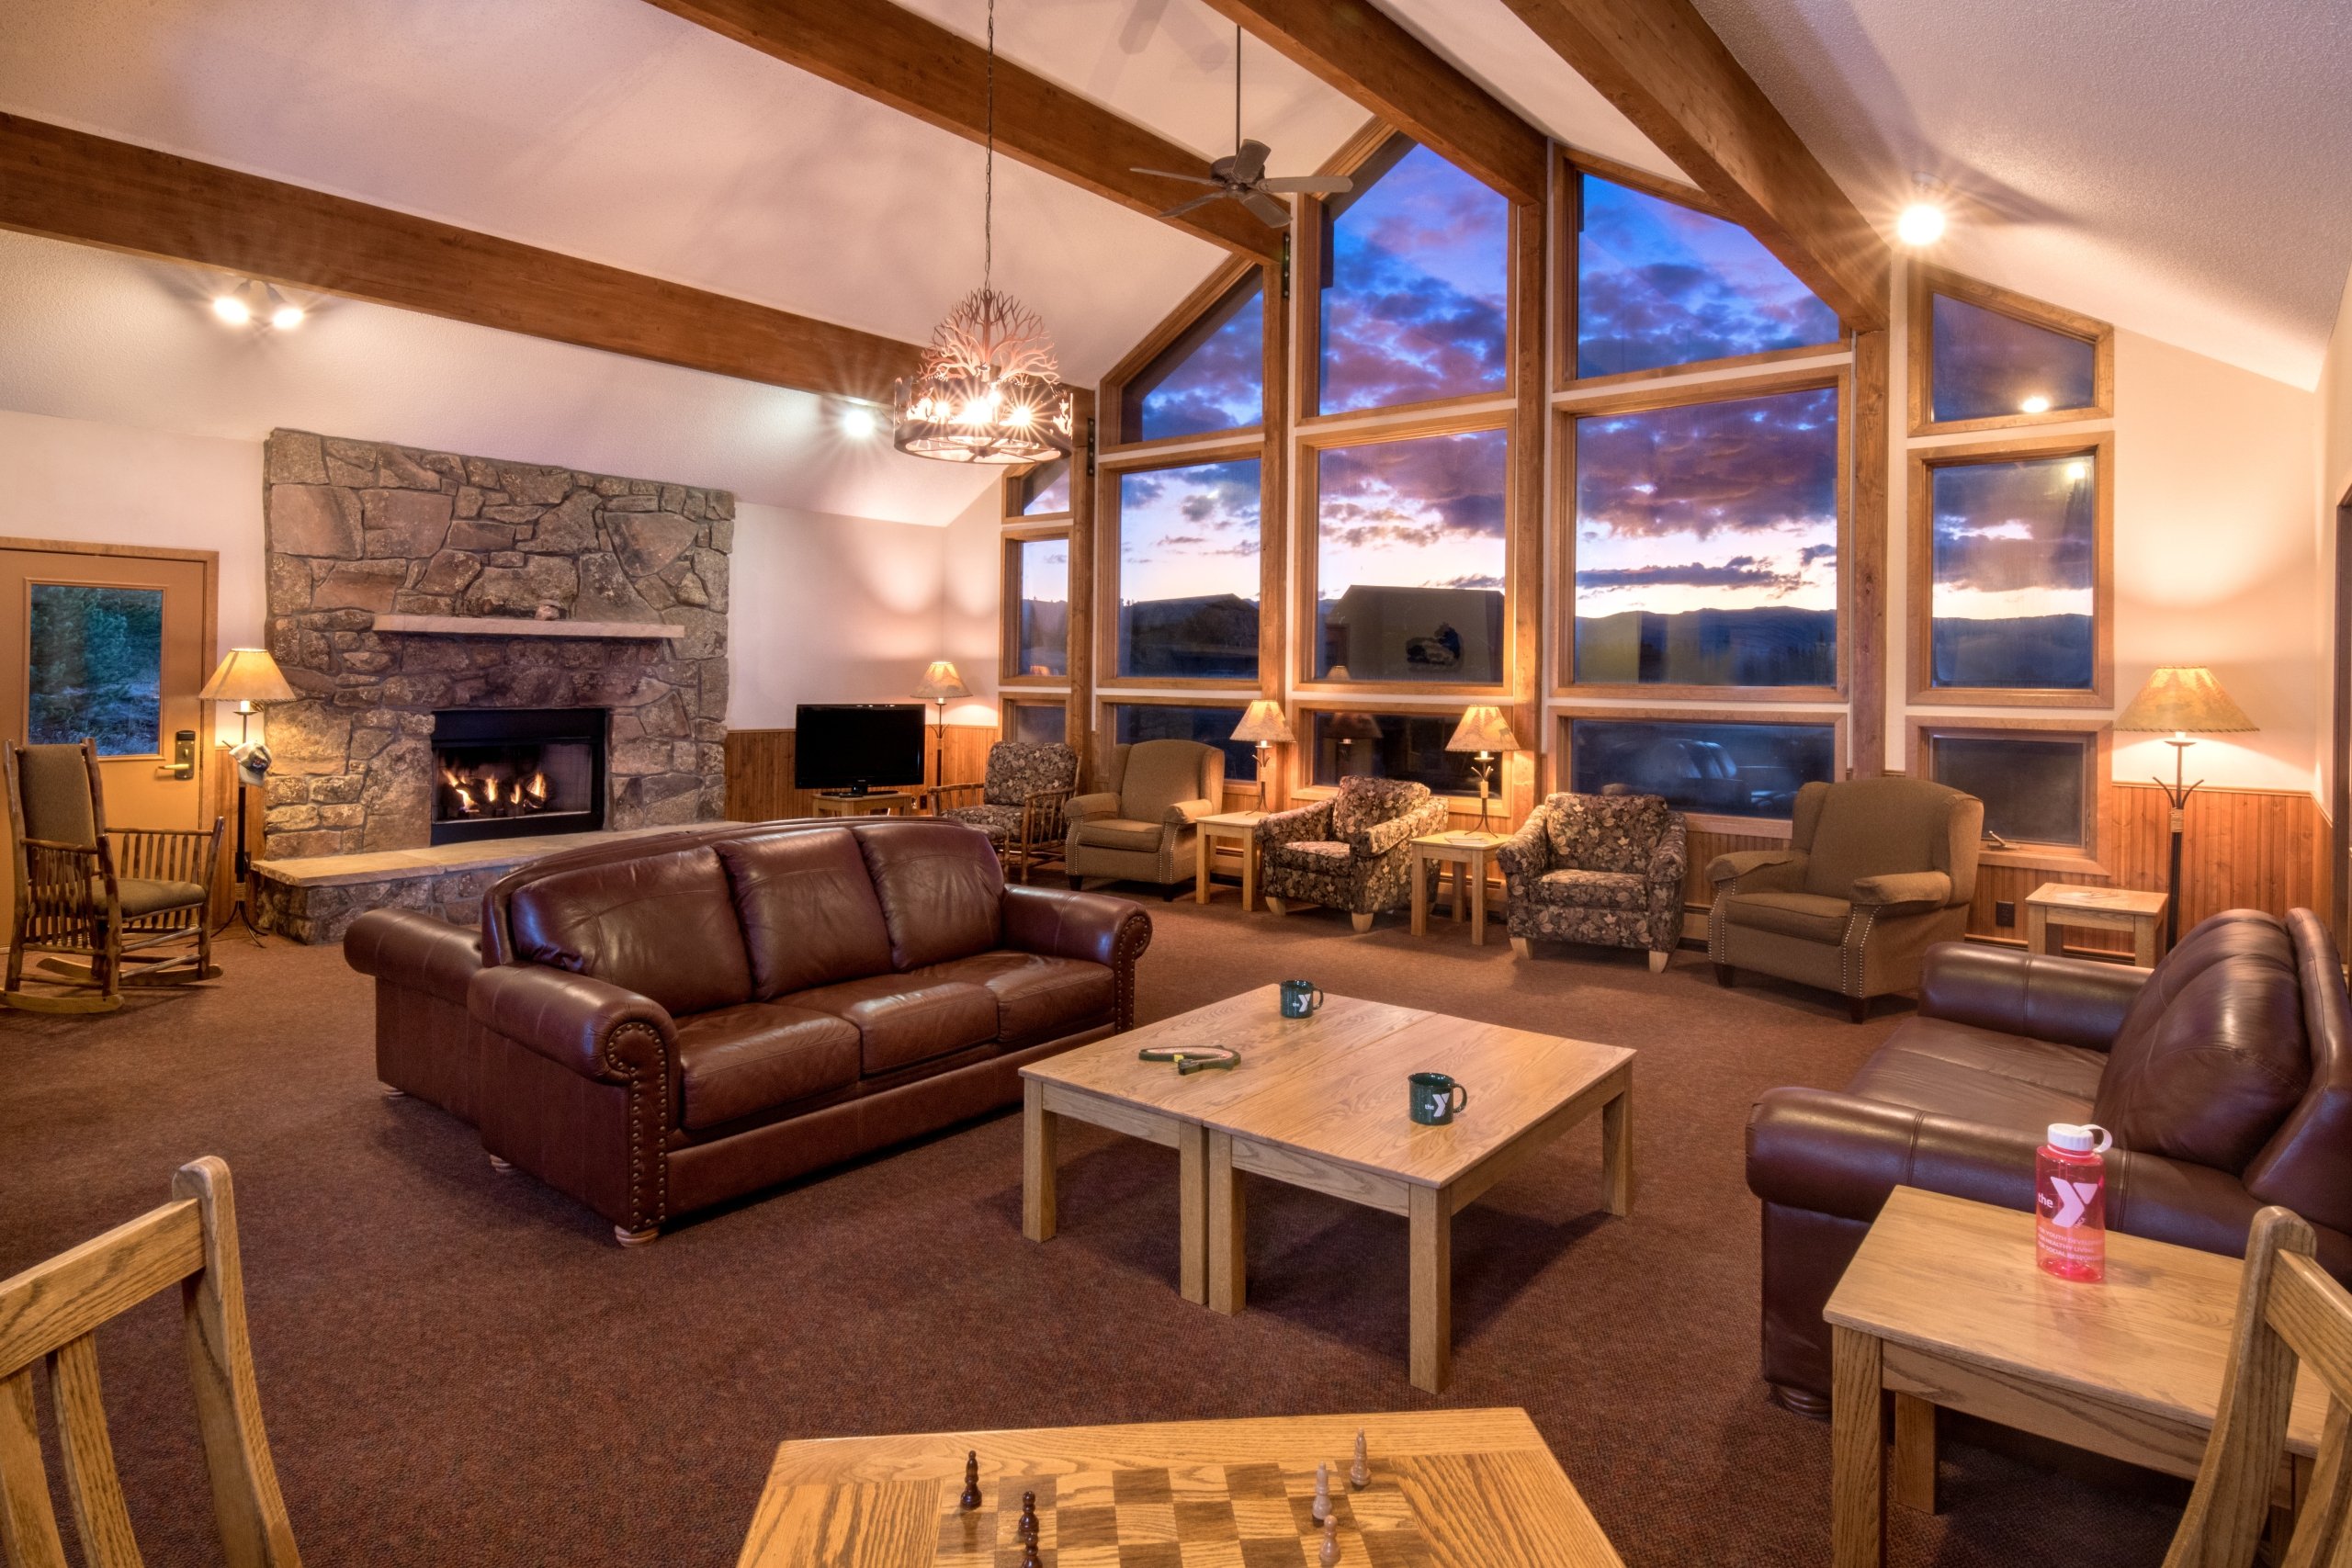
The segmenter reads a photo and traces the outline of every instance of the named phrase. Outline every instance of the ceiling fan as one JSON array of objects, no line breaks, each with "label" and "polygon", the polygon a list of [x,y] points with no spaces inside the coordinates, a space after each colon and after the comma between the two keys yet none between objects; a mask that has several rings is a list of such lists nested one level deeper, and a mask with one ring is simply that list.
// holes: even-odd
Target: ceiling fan
[{"label": "ceiling fan", "polygon": [[1343,194],[1352,190],[1352,180],[1343,175],[1266,176],[1266,165],[1272,151],[1261,141],[1241,139],[1241,29],[1237,26],[1235,48],[1235,153],[1213,162],[1209,177],[1136,166],[1130,171],[1213,187],[1207,194],[1194,197],[1159,214],[1162,219],[1171,218],[1221,199],[1236,199],[1267,225],[1282,229],[1290,222],[1290,209],[1277,197],[1289,194],[1325,196]]}]

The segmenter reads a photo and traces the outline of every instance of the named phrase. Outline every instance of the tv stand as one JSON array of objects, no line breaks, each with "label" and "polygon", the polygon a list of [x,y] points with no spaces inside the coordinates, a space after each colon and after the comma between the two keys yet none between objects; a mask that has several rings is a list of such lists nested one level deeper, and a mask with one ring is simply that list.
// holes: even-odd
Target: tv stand
[{"label": "tv stand", "polygon": [[916,792],[901,790],[873,790],[863,792],[820,792],[811,796],[811,806],[814,815],[822,818],[889,815],[905,816],[915,814],[922,797]]}]

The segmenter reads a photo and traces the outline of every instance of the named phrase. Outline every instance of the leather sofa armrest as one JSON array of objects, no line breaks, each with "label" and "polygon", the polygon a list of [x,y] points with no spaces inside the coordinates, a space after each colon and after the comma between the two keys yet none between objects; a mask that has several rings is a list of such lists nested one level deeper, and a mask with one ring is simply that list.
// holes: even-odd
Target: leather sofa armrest
[{"label": "leather sofa armrest", "polygon": [[1220,806],[1206,799],[1195,799],[1177,803],[1169,807],[1163,817],[1163,826],[1181,829],[1191,825],[1206,816],[1218,814],[1222,809]]},{"label": "leather sofa armrest", "polygon": [[1136,902],[1107,895],[1010,884],[1005,887],[1001,902],[1002,942],[1014,950],[1102,964],[1114,972],[1115,989],[1114,1028],[1121,1032],[1132,1027],[1135,1020],[1135,969],[1153,933],[1149,914]]},{"label": "leather sofa armrest", "polygon": [[1115,816],[1119,808],[1119,797],[1115,793],[1098,792],[1076,795],[1069,799],[1065,807],[1065,816],[1071,820],[1081,820],[1092,818]]},{"label": "leather sofa armrest", "polygon": [[1715,856],[1706,870],[1709,883],[1719,891],[1800,891],[1807,858],[1804,852],[1793,850],[1757,850],[1728,852]]},{"label": "leather sofa armrest", "polygon": [[1918,994],[1919,1014],[2042,1041],[2099,1050],[2108,1049],[2152,971],[2086,960],[2045,956],[1973,943],[1946,942],[1932,946],[1925,955]]},{"label": "leather sofa armrest", "polygon": [[377,909],[361,914],[348,929],[344,944],[345,960],[354,969],[385,983],[423,993],[460,1007],[466,1006],[469,983],[481,965],[480,930],[458,926],[413,910]]},{"label": "leather sofa armrest", "polygon": [[1853,904],[1878,908],[1883,910],[1928,910],[1944,908],[1951,901],[1952,881],[1946,873],[1928,871],[1923,872],[1883,874],[1856,880],[1851,887]]},{"label": "leather sofa armrest", "polygon": [[1763,1201],[1864,1223],[1873,1221],[1894,1186],[1906,1185],[2013,1209],[2030,1209],[2038,1134],[2012,1132],[1818,1089],[1783,1088],[1767,1090],[1752,1107],[1747,1128],[1747,1180],[1751,1192]]},{"label": "leather sofa armrest", "polygon": [[1497,846],[1495,853],[1507,876],[1533,881],[1550,869],[1551,852],[1545,811],[1540,807],[1517,830]]},{"label": "leather sofa armrest", "polygon": [[666,1010],[647,998],[599,979],[538,964],[520,964],[482,969],[468,987],[468,1010],[478,1023],[582,1076],[598,1082],[622,1084],[650,1073],[666,1074],[675,1045],[675,1025]]}]

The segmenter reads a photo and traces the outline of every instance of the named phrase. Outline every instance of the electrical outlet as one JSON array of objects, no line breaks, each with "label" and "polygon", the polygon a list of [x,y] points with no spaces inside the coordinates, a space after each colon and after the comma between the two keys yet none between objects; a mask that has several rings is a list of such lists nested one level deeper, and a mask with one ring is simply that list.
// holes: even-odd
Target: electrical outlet
[{"label": "electrical outlet", "polygon": [[1995,918],[1996,925],[2006,928],[2014,926],[2016,922],[2017,911],[2015,901],[1999,900],[1995,903]]}]

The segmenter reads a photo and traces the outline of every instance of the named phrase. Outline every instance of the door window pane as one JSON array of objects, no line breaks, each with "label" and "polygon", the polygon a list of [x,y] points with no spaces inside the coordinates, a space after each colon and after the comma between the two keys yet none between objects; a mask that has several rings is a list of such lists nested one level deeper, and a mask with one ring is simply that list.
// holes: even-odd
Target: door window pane
[{"label": "door window pane", "polygon": [[1030,676],[1067,676],[1069,599],[1069,542],[1066,538],[1020,540],[1013,547],[1020,620],[1017,674]]},{"label": "door window pane", "polygon": [[162,590],[34,582],[28,588],[28,740],[33,744],[71,743],[92,738],[100,755],[161,755],[161,678],[164,595]]},{"label": "door window pane", "polygon": [[1984,803],[1984,830],[2010,842],[2079,847],[2087,843],[2085,791],[2086,739],[2023,739],[2007,737],[1937,735],[1928,741],[1928,774],[1933,780],[1978,797]]},{"label": "door window pane", "polygon": [[1578,718],[1570,723],[1570,788],[1579,793],[1597,794],[1614,786],[1634,793],[1662,795],[1676,810],[1783,819],[1792,814],[1796,790],[1804,783],[1832,780],[1835,776],[1835,732],[1833,725],[1687,721],[1606,720]]},{"label": "door window pane", "polygon": [[1939,686],[2085,690],[2094,685],[2094,588],[2096,541],[2096,457],[2079,455],[2047,458],[1944,465],[1932,469],[1933,577],[1930,600],[1933,683]]},{"label": "door window pane", "polygon": [[1260,575],[1260,460],[1252,459],[1125,473],[1120,480],[1117,668],[1121,675],[1254,680],[1258,670]]},{"label": "door window pane", "polygon": [[1225,777],[1229,782],[1255,781],[1256,755],[1254,744],[1231,739],[1245,711],[1242,706],[1202,706],[1131,704],[1113,707],[1114,741],[1123,744],[1153,739],[1189,739],[1219,748],[1226,756]]},{"label": "door window pane", "polygon": [[1069,460],[1065,457],[1052,459],[1023,476],[1020,481],[1020,502],[1016,514],[1032,515],[1061,513],[1070,511],[1069,490]]},{"label": "door window pane", "polygon": [[1320,412],[1327,413],[1501,390],[1508,385],[1509,204],[1504,197],[1427,149],[1401,139],[1357,175],[1355,192],[1326,205],[1326,275],[1320,292]]},{"label": "door window pane", "polygon": [[1577,682],[1743,686],[1832,686],[1837,673],[1838,407],[1836,389],[1826,388],[1622,414],[1588,416],[1576,423],[1577,501],[1574,678]]},{"label": "door window pane", "polygon": [[1492,430],[1321,450],[1317,457],[1317,592],[1314,672],[1317,678],[1360,681],[1500,683],[1503,673],[1507,433]]},{"label": "door window pane", "polygon": [[1933,420],[1943,422],[2091,408],[2096,404],[2094,344],[1939,293],[1931,296],[1931,397]]},{"label": "door window pane", "polygon": [[1264,351],[1262,284],[1254,273],[1230,291],[1195,324],[1127,383],[1123,405],[1123,440],[1135,441],[1199,434],[1256,425],[1261,422]]},{"label": "door window pane", "polygon": [[1460,715],[1317,711],[1309,713],[1310,779],[1317,785],[1334,785],[1345,777],[1364,776],[1399,779],[1423,784],[1436,794],[1476,794],[1476,784],[1469,771],[1476,760],[1471,754],[1447,752],[1446,743],[1460,722]]},{"label": "door window pane", "polygon": [[1577,376],[1596,377],[1817,344],[1831,345],[1840,341],[1840,322],[1827,307],[1742,226],[1588,174],[1579,177],[1582,203],[1577,257]]},{"label": "door window pane", "polygon": [[1007,739],[1026,744],[1045,744],[1061,742],[1066,739],[1067,713],[1064,704],[1057,702],[1050,704],[1016,703],[1010,706]]}]

